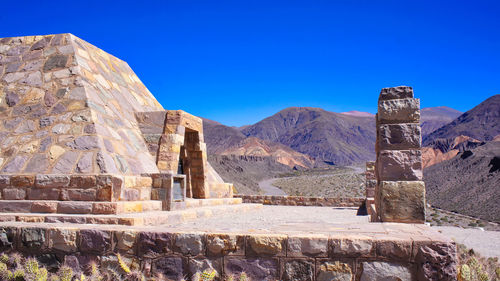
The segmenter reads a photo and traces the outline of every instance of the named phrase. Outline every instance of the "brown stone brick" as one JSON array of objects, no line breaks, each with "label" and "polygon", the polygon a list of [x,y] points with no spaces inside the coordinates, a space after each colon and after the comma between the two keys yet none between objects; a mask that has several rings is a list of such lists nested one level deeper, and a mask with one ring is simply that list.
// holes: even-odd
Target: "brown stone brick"
[{"label": "brown stone brick", "polygon": [[3,196],[3,200],[21,200],[26,199],[26,192],[24,188],[18,187],[20,188],[4,188],[2,192]]},{"label": "brown stone brick", "polygon": [[421,146],[421,133],[420,124],[384,124],[379,126],[377,131],[378,133],[379,144],[381,150],[410,149],[419,149]]},{"label": "brown stone brick", "polygon": [[395,87],[383,88],[379,96],[379,102],[382,100],[405,99],[403,98],[413,98],[414,96],[412,87],[406,86],[399,86]]},{"label": "brown stone brick", "polygon": [[425,184],[421,181],[382,181],[377,188],[380,198],[378,214],[384,222],[425,223]]},{"label": "brown stone brick", "polygon": [[0,203],[0,212],[5,213],[30,213],[31,209],[31,202],[27,201],[5,201]]},{"label": "brown stone brick", "polygon": [[77,202],[71,201],[73,202],[59,202],[58,204],[57,211],[58,213],[71,214],[88,214],[92,213],[93,203],[91,202]]},{"label": "brown stone brick", "polygon": [[64,175],[36,175],[35,183],[36,187],[41,188],[51,188],[58,187],[56,188],[67,187],[69,184],[70,180],[70,176]]},{"label": "brown stone brick", "polygon": [[39,201],[37,202],[33,202],[31,208],[31,212],[36,213],[56,213],[57,209],[57,202],[49,202]]},{"label": "brown stone brick", "polygon": [[72,175],[71,177],[69,186],[74,188],[78,188],[82,189],[87,188],[95,188],[97,185],[97,181],[96,176],[91,176],[81,175],[83,176]]},{"label": "brown stone brick", "polygon": [[61,200],[70,201],[95,201],[97,198],[97,190],[95,189],[63,189],[61,192]]},{"label": "brown stone brick", "polygon": [[378,111],[377,116],[379,124],[407,123],[420,123],[420,103],[419,99],[411,98],[407,98],[405,99],[386,100],[379,102],[378,107]]},{"label": "brown stone brick", "polygon": [[377,167],[378,176],[380,181],[417,180],[422,180],[422,165],[421,150],[381,150],[378,156]]},{"label": "brown stone brick", "polygon": [[112,201],[112,188],[110,187],[102,187],[97,190],[97,200],[100,201]]},{"label": "brown stone brick", "polygon": [[117,205],[116,203],[106,202],[95,202],[97,203],[93,203],[93,208],[92,213],[95,214],[117,214]]},{"label": "brown stone brick", "polygon": [[59,189],[45,188],[40,189],[38,188],[30,188],[32,189],[28,189],[28,194],[27,198],[30,200],[59,200],[60,196],[60,191]]},{"label": "brown stone brick", "polygon": [[11,186],[20,187],[34,187],[35,183],[35,176],[33,175],[17,175],[15,176],[11,176],[10,182]]}]

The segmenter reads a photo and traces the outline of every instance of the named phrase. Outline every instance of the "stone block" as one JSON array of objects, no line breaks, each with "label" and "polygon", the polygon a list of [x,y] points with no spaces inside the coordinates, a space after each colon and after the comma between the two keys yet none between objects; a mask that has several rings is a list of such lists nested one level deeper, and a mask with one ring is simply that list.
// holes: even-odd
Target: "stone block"
[{"label": "stone block", "polygon": [[31,208],[31,212],[34,213],[56,213],[57,211],[57,207],[58,203],[56,202],[45,201],[40,201],[36,202],[36,201],[32,203]]},{"label": "stone block", "polygon": [[49,229],[49,247],[59,250],[63,252],[75,252],[77,249],[77,243],[76,245],[77,237],[77,229]]},{"label": "stone block", "polygon": [[418,280],[436,280],[449,281],[456,280],[458,263],[457,250],[455,243],[451,242],[445,243],[446,242],[440,243],[435,242],[431,243],[415,243],[416,252],[416,257],[415,262],[417,266],[417,274]]},{"label": "stone block", "polygon": [[45,246],[46,240],[46,229],[42,228],[21,228],[21,241],[22,247],[28,250],[29,251],[35,250],[39,250]]},{"label": "stone block", "polygon": [[344,238],[335,238],[330,240],[330,257],[334,258],[345,257],[375,257],[375,246],[372,240],[368,238],[362,237],[346,237]]},{"label": "stone block", "polygon": [[280,271],[278,259],[264,258],[246,258],[248,259],[232,257],[226,259],[224,265],[224,271],[226,275],[232,275],[239,276],[243,272],[245,272],[250,280],[269,281],[280,280],[279,271]]},{"label": "stone block", "polygon": [[97,190],[95,189],[65,189],[61,190],[61,200],[70,201],[96,201],[97,197]]},{"label": "stone block", "polygon": [[8,202],[1,202],[0,207],[0,212],[5,213],[29,213],[31,209],[31,204],[30,202],[22,201],[17,202],[15,201],[12,201]]},{"label": "stone block", "polygon": [[421,131],[420,124],[410,124],[387,124],[379,125],[377,132],[378,134],[380,149],[383,150],[394,150],[419,149],[421,146]]},{"label": "stone block", "polygon": [[231,234],[207,234],[207,240],[206,244],[207,250],[207,254],[210,256],[215,256],[238,255],[244,255],[244,236]]},{"label": "stone block", "polygon": [[392,150],[381,150],[378,156],[377,165],[377,171],[380,181],[396,181],[400,180],[404,181],[417,180],[422,180],[423,175],[422,170],[422,159],[420,150],[402,150],[398,151]]},{"label": "stone block", "polygon": [[204,253],[205,238],[204,234],[200,233],[175,233],[174,236],[174,242],[173,246],[174,252],[176,252],[186,256],[196,256]]},{"label": "stone block", "polygon": [[18,229],[14,227],[3,227],[1,228],[0,229],[0,250],[4,250],[11,249],[13,245],[17,238]]},{"label": "stone block", "polygon": [[286,251],[286,241],[287,237],[284,235],[260,234],[255,235],[247,236],[246,241],[246,254],[250,256],[284,256]]},{"label": "stone block", "polygon": [[378,105],[377,121],[381,124],[408,123],[420,123],[420,100],[413,98],[402,99],[388,100],[380,101]]},{"label": "stone block", "polygon": [[182,280],[184,276],[184,260],[180,257],[164,257],[157,259],[153,262],[152,267],[152,271],[155,273],[161,273],[163,276],[172,280]]},{"label": "stone block", "polygon": [[171,238],[170,234],[166,233],[158,232],[141,232],[137,241],[138,245],[138,255],[142,257],[142,256],[147,257],[156,257],[162,255],[171,251]]},{"label": "stone block", "polygon": [[41,189],[37,188],[31,188],[33,189],[28,189],[28,193],[27,198],[30,200],[59,200],[60,196],[60,189],[46,188]]},{"label": "stone block", "polygon": [[70,181],[70,176],[66,175],[45,175],[39,174],[41,175],[36,175],[35,184],[36,187],[41,188],[57,188],[66,187],[69,185]]},{"label": "stone block", "polygon": [[425,183],[421,181],[383,181],[379,183],[378,191],[380,198],[379,206],[377,212],[383,222],[394,222],[417,223],[425,223]]},{"label": "stone block", "polygon": [[26,191],[22,188],[6,188],[2,190],[3,200],[21,200],[26,199]]},{"label": "stone block", "polygon": [[300,259],[293,260],[286,260],[284,263],[283,268],[282,281],[293,281],[297,280],[306,281],[313,281],[315,272],[314,271],[314,260]]},{"label": "stone block", "polygon": [[11,176],[9,175],[0,175],[0,188],[10,187],[11,186],[10,184],[10,180]]},{"label": "stone block", "polygon": [[384,259],[391,260],[396,260],[400,261],[409,262],[411,258],[412,252],[412,240],[404,240],[396,238],[391,238],[389,237],[376,241],[376,247],[377,257],[380,257]]},{"label": "stone block", "polygon": [[112,250],[112,237],[110,232],[106,231],[86,229],[82,229],[80,232],[80,242],[79,249],[84,253],[89,253],[104,254]]},{"label": "stone block", "polygon": [[[193,277],[197,273],[201,274],[202,273],[206,270],[214,270],[219,274],[219,278],[222,274],[222,268],[223,260],[222,258],[214,259],[198,258],[194,258],[196,259],[189,259],[188,264],[189,274]],[[221,280],[222,278],[220,279],[214,279],[217,280]],[[191,280],[195,280],[194,278]]]},{"label": "stone block", "polygon": [[95,176],[80,176],[72,175],[70,179],[70,183],[69,186],[73,188],[83,189],[90,188],[95,188],[97,185],[97,181]]},{"label": "stone block", "polygon": [[137,232],[129,231],[115,231],[115,234],[116,248],[118,251],[133,255],[134,253],[135,255],[135,248],[136,242]]},{"label": "stone block", "polygon": [[338,281],[349,281],[353,280],[354,274],[352,266],[350,264],[338,261],[326,261],[321,263],[317,268],[317,276],[316,281],[331,281],[333,280]]},{"label": "stone block", "polygon": [[93,206],[93,202],[81,202],[70,201],[66,202],[59,202],[58,205],[57,212],[63,214],[88,214],[92,213]]},{"label": "stone block", "polygon": [[[365,281],[388,280],[406,280],[410,281],[414,280],[412,272],[409,266],[404,264],[384,262],[373,261],[371,262],[361,262],[361,274],[360,281]],[[432,279],[421,279],[424,280],[434,280]],[[435,280],[441,280],[440,278]]]},{"label": "stone block", "polygon": [[328,237],[323,237],[313,236],[299,237],[289,236],[287,243],[287,256],[294,257],[328,257]]},{"label": "stone block", "polygon": [[35,183],[35,176],[31,175],[14,175],[16,176],[11,176],[10,182],[11,186],[16,187],[34,187]]},{"label": "stone block", "polygon": [[93,205],[92,214],[117,214],[118,212],[118,207],[116,203],[106,202],[94,202]]},{"label": "stone block", "polygon": [[379,102],[382,100],[405,99],[403,98],[413,98],[414,96],[412,87],[406,86],[396,86],[398,87],[393,87],[383,88],[379,96]]}]

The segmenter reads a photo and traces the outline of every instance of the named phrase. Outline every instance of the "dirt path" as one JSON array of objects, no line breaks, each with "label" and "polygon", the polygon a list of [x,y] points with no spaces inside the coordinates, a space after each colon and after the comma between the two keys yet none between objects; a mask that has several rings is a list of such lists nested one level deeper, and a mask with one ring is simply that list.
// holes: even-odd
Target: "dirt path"
[{"label": "dirt path", "polygon": [[285,196],[287,195],[284,191],[273,185],[271,184],[278,178],[270,178],[272,179],[267,179],[262,181],[258,183],[259,185],[259,187],[263,193],[263,195],[270,195],[281,196]]},{"label": "dirt path", "polygon": [[463,244],[468,248],[473,249],[480,254],[485,257],[496,257],[500,258],[500,232],[494,231],[483,231],[479,229],[465,229],[456,227],[448,226],[433,226],[432,228],[451,238],[458,243]]}]

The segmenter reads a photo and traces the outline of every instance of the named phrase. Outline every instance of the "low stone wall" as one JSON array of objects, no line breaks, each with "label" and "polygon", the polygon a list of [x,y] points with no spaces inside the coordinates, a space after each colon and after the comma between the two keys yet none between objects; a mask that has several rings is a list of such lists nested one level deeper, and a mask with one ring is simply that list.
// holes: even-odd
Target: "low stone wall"
[{"label": "low stone wall", "polygon": [[257,203],[267,205],[275,205],[298,206],[313,206],[336,207],[360,207],[365,200],[365,198],[333,198],[313,197],[291,196],[277,196],[255,195],[239,195],[237,194],[233,197],[242,198],[244,203]]},{"label": "low stone wall", "polygon": [[290,234],[286,235],[260,234],[226,234],[194,232],[175,233],[161,230],[131,229],[116,227],[102,227],[86,225],[72,226],[57,224],[32,225],[3,223],[0,227],[0,252],[14,250],[37,257],[47,266],[60,264],[64,262],[76,268],[86,268],[90,262],[95,262],[103,268],[118,268],[116,253],[120,253],[128,265],[148,275],[160,273],[173,280],[181,280],[185,275],[189,278],[195,273],[212,267],[220,274],[238,274],[245,271],[252,280],[317,280],[456,280],[456,246],[452,241],[437,234],[433,239],[422,235],[407,236],[398,238],[382,233],[378,236],[350,235],[335,233],[327,235]]}]

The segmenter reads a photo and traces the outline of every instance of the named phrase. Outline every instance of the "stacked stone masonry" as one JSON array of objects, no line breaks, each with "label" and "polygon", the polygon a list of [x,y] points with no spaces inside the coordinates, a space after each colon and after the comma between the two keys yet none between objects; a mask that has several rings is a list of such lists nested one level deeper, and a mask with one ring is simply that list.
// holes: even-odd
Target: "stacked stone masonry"
[{"label": "stacked stone masonry", "polygon": [[350,207],[357,208],[361,206],[365,200],[365,198],[340,198],[318,197],[287,196],[254,195],[243,195],[237,194],[233,196],[237,198],[242,198],[244,203],[254,203],[268,205],[300,206],[312,206],[335,207]]},{"label": "stacked stone masonry", "polygon": [[372,219],[376,221],[388,222],[425,223],[425,186],[422,180],[421,139],[420,116],[420,100],[413,97],[413,88],[405,86],[391,88],[385,88],[381,91],[378,102],[378,112],[376,118],[377,137],[376,142],[376,157],[375,172],[377,183],[375,191],[375,204],[374,209],[377,215],[372,215]]},{"label": "stacked stone masonry", "polygon": [[[16,37],[0,39],[0,197],[5,211],[17,204],[36,210],[31,200],[66,201],[55,206],[56,212],[63,211],[62,205],[74,205],[81,213],[86,210],[75,206],[103,206],[103,202],[160,200],[164,205],[168,202],[157,189],[171,189],[171,184],[153,185],[153,178],[169,177],[178,173],[179,159],[181,159],[187,172],[186,178],[190,198],[219,198],[232,196],[232,185],[225,183],[206,162],[206,146],[203,141],[202,119],[181,111],[165,110],[143,84],[127,63],[70,34]],[[54,203],[46,203],[48,212],[54,212]],[[156,206],[157,202],[139,203],[147,209],[150,204]],[[124,204],[107,204],[119,207]],[[92,203],[77,203],[85,200]],[[27,202],[6,202],[15,200]]]},{"label": "stacked stone masonry", "polygon": [[399,238],[382,235],[373,237],[336,234],[330,235],[299,234],[293,235],[183,232],[103,228],[45,227],[6,225],[0,228],[0,251],[15,250],[29,254],[36,253],[39,259],[52,266],[65,262],[76,267],[86,268],[90,262],[95,262],[103,268],[117,266],[116,254],[120,253],[128,265],[148,275],[162,273],[173,280],[181,280],[185,275],[189,278],[196,272],[211,268],[222,274],[228,275],[246,272],[252,280],[299,280],[303,281],[348,280],[438,280],[443,281],[456,280],[456,252],[455,244],[442,236],[433,237],[434,241],[430,241],[428,237]]}]

